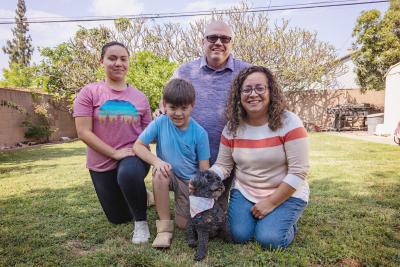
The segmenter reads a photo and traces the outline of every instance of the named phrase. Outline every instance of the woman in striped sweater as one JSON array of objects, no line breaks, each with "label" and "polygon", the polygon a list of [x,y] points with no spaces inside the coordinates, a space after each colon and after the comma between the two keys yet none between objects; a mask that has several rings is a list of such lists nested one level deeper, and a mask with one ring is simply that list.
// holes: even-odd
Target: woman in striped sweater
[{"label": "woman in striped sweater", "polygon": [[216,163],[210,168],[224,179],[228,177],[233,169],[234,183],[231,192],[228,213],[228,221],[233,240],[238,243],[243,243],[254,239],[264,247],[273,249],[286,247],[292,242],[297,231],[297,222],[308,202],[309,188],[306,179],[309,166],[307,133],[300,119],[294,113],[287,111],[283,94],[272,73],[266,68],[258,66],[252,66],[242,71],[236,78],[232,86],[226,110],[227,122],[222,134],[219,152]]}]

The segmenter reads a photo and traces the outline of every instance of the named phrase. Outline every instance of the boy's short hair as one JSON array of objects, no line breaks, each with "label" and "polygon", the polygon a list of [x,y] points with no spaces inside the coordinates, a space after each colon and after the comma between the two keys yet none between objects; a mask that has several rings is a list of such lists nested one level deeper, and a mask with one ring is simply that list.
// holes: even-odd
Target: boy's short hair
[{"label": "boy's short hair", "polygon": [[171,80],[165,85],[163,93],[163,99],[166,103],[171,104],[175,106],[193,105],[195,101],[195,90],[192,84],[189,82],[185,80],[177,78]]}]

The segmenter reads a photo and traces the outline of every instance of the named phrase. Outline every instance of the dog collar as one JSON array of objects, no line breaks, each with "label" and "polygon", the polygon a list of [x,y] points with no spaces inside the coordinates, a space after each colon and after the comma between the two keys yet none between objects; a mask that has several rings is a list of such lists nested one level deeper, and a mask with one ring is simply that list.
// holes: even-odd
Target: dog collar
[{"label": "dog collar", "polygon": [[215,200],[212,198],[197,197],[197,196],[190,195],[189,197],[190,207],[190,213],[192,218],[196,216],[198,214],[204,211],[211,209],[214,205]]}]

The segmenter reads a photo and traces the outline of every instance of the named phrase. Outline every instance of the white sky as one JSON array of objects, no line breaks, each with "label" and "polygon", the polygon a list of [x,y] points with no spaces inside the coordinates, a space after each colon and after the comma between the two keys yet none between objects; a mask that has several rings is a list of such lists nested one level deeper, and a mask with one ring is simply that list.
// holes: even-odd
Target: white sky
[{"label": "white sky", "polygon": [[[25,0],[28,19],[36,17],[70,17],[104,15],[129,15],[145,13],[192,11],[201,11],[215,9],[224,9],[239,3],[241,1],[215,0],[193,1],[185,0],[61,0]],[[318,34],[318,38],[335,46],[339,56],[345,55],[353,40],[351,34],[357,18],[363,10],[367,10],[375,8],[384,12],[388,9],[389,3],[374,4],[325,8],[300,10],[269,12],[272,20],[286,19],[290,21],[290,26],[303,28]],[[105,22],[74,23],[31,24],[29,32],[32,38],[35,49],[33,62],[41,62],[37,47],[52,47],[72,37],[77,30],[79,25],[86,27],[91,27],[108,24]],[[301,0],[297,1],[283,0],[247,0],[251,7],[265,7],[277,5],[282,5],[317,2],[322,0]],[[0,0],[0,20],[6,18],[14,18],[17,0]],[[7,40],[12,37],[12,25],[0,25],[0,47],[4,46]],[[8,66],[8,56],[0,50],[0,70]],[[182,23],[187,23],[188,19],[182,19]]]}]

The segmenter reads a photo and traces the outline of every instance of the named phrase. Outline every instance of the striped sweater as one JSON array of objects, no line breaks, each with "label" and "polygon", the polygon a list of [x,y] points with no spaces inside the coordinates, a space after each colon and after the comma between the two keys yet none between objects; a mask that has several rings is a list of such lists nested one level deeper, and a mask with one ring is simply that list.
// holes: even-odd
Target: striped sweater
[{"label": "striped sweater", "polygon": [[309,167],[308,150],[308,142],[307,133],[301,121],[293,112],[285,111],[283,115],[283,125],[280,129],[273,131],[269,128],[267,124],[260,126],[251,126],[244,123],[239,126],[235,137],[228,133],[226,125],[223,131],[221,138],[218,157],[216,163],[210,168],[225,179],[230,175],[232,169],[234,169],[234,181],[233,188],[237,189],[250,201],[256,203],[273,193],[283,181],[296,189],[292,196],[296,197],[308,202],[309,189],[306,178]]}]

